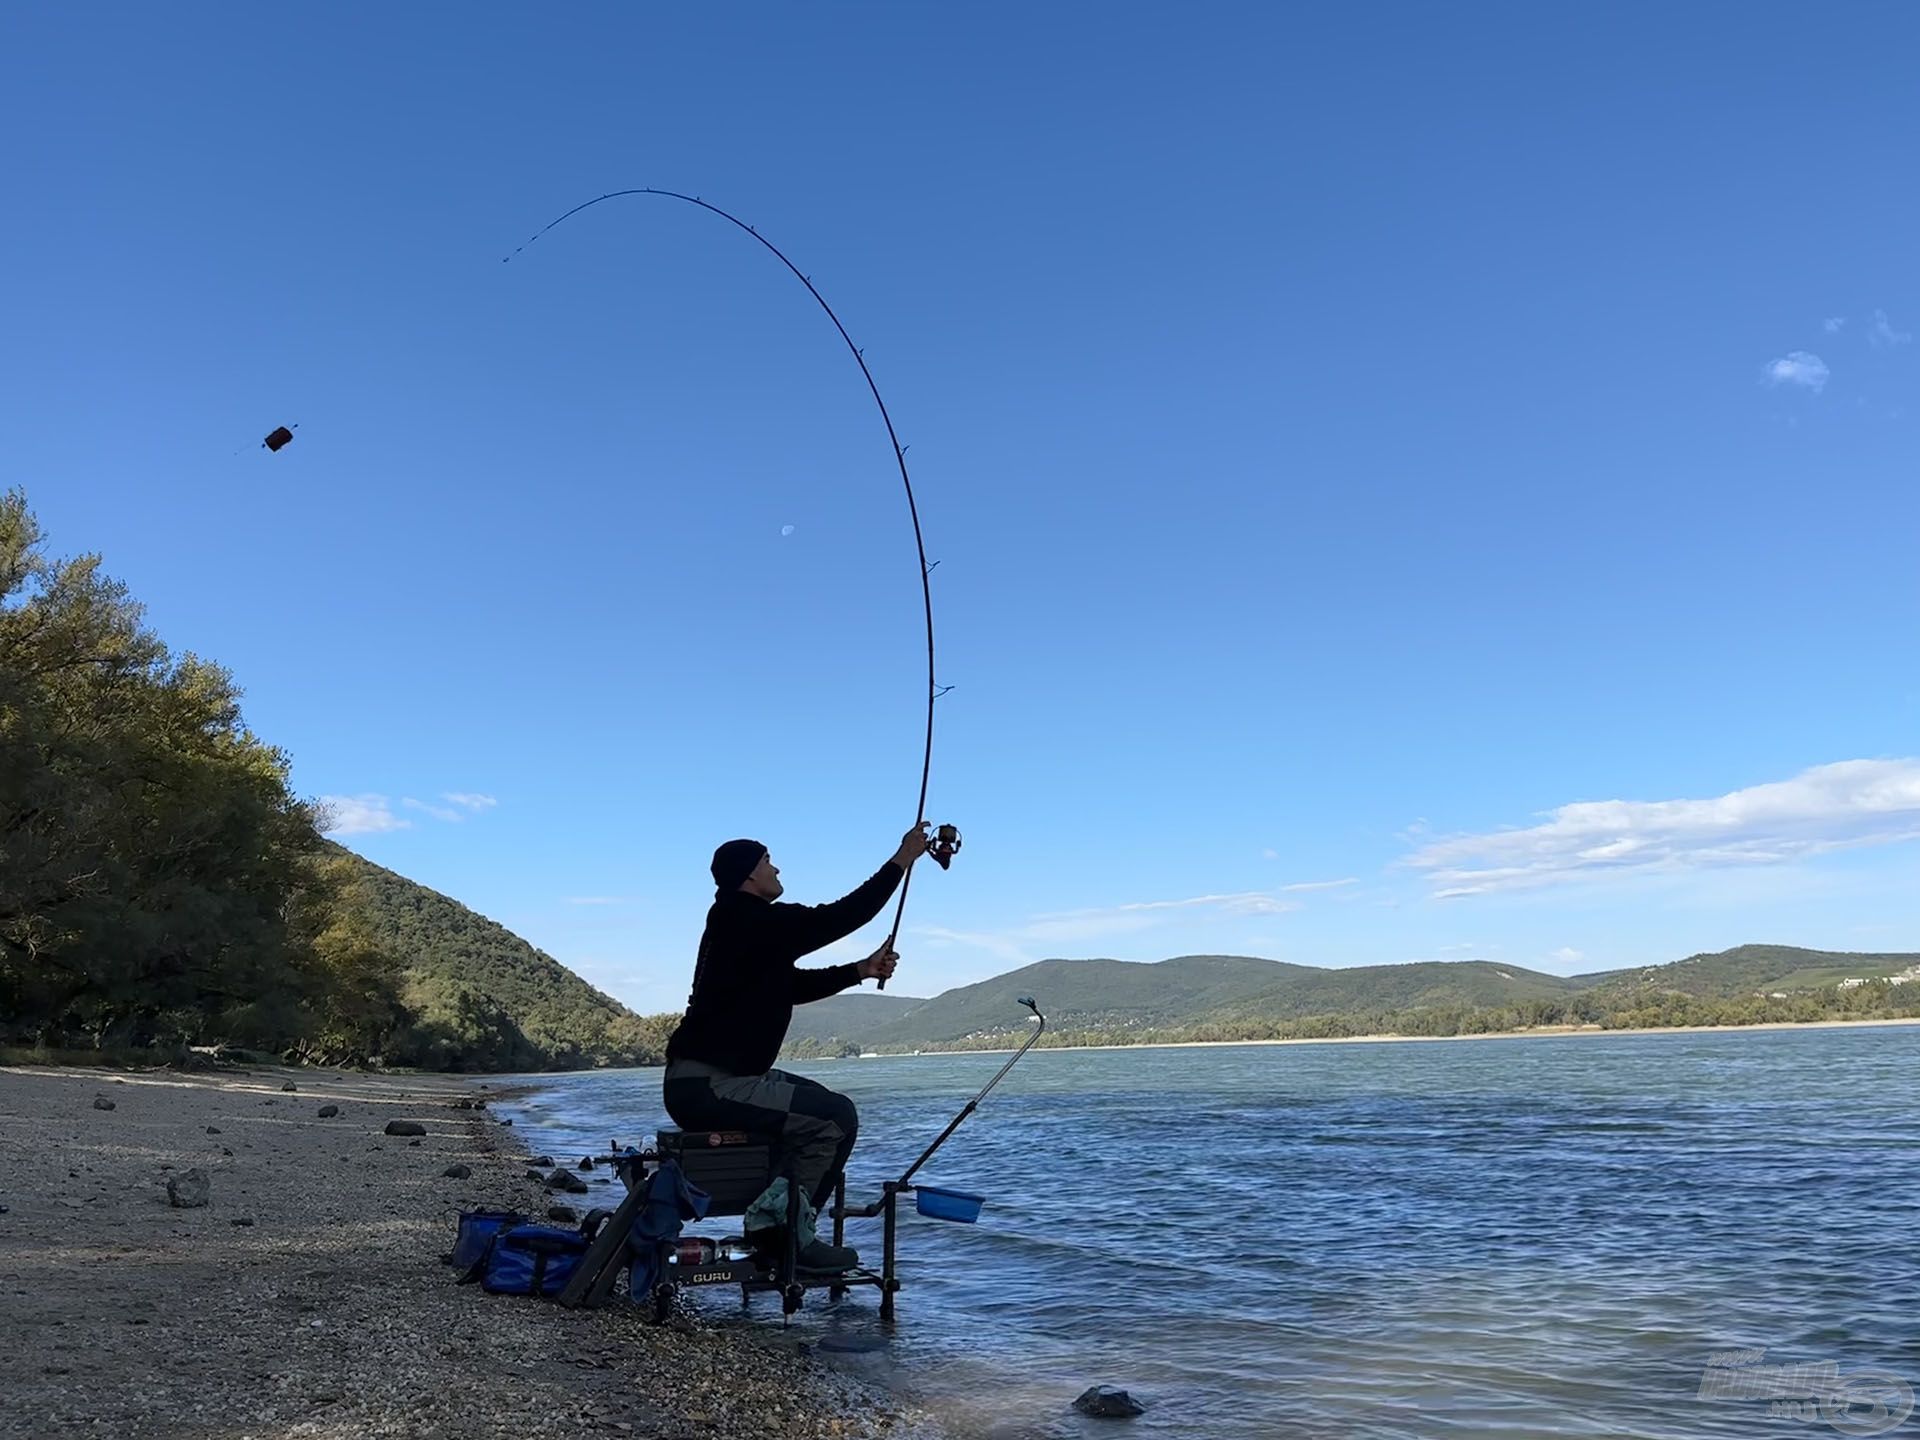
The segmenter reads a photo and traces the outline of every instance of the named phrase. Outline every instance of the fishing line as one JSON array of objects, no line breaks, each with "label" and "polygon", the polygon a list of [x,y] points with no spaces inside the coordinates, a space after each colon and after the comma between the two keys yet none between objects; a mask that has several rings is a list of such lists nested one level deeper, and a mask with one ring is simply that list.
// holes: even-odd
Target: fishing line
[{"label": "fishing line", "polygon": [[[630,196],[655,196],[680,201],[714,214],[753,237],[803,284],[831,321],[859,367],[883,421],[903,485],[911,517],[924,602],[927,660],[927,712],[924,753],[916,809],[916,826],[926,823],[926,801],[930,776],[936,702],[950,687],[938,687],[935,665],[934,628],[930,580],[932,567],[927,561],[922,528],[903,447],[863,352],[808,276],[781,250],[740,218],[699,197],[650,187],[609,192],[568,210],[502,259],[506,264],[566,220],[605,201]],[[913,869],[909,865],[902,882],[887,948],[892,950],[898,938]],[[936,845],[949,845],[943,855],[936,847],[928,852],[945,868],[960,841],[951,826],[942,826]]]}]

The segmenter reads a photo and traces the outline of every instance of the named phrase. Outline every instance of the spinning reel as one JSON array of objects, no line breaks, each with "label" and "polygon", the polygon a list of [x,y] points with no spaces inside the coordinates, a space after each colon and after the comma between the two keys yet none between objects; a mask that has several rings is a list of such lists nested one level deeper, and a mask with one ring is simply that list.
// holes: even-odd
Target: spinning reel
[{"label": "spinning reel", "polygon": [[928,846],[927,853],[944,870],[949,868],[954,858],[962,847],[962,839],[957,827],[951,824],[940,824]]}]

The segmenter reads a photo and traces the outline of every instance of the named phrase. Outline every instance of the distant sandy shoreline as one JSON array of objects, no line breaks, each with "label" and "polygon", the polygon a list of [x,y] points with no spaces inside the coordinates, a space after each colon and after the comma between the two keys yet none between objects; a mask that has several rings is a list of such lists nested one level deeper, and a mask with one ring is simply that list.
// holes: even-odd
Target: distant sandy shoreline
[{"label": "distant sandy shoreline", "polygon": [[[1384,1034],[1353,1036],[1085,1045],[1041,1047],[1053,1051],[1094,1051],[1264,1047],[1275,1046],[1446,1042],[1599,1036],[1628,1036],[1860,1028],[1920,1025],[1920,1016],[1856,1020],[1836,1019],[1801,1022],[1768,1022],[1740,1025],[1701,1025],[1607,1029],[1599,1026],[1555,1026],[1443,1036]],[[859,1059],[921,1058],[961,1054],[1010,1054],[1016,1046],[975,1049],[945,1049],[916,1052],[890,1052],[847,1058],[847,1064]],[[800,1063],[811,1064],[840,1057],[816,1057]]]}]

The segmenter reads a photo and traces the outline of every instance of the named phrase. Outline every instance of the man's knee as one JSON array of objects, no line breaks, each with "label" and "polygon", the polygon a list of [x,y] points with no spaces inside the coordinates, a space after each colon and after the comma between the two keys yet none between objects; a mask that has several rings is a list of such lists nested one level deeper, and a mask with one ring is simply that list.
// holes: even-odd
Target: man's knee
[{"label": "man's knee", "polygon": [[833,1092],[832,1118],[849,1142],[858,1134],[858,1114],[856,1106],[850,1097]]},{"label": "man's knee", "polygon": [[858,1111],[850,1098],[822,1087],[815,1086],[796,1092],[793,1097],[787,1128],[790,1134],[813,1132],[837,1146],[850,1148],[858,1126]]}]

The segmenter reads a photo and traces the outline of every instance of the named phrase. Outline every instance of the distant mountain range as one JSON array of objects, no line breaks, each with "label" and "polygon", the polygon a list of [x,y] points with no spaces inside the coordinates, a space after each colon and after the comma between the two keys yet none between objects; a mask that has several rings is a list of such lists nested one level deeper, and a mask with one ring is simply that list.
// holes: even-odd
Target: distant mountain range
[{"label": "distant mountain range", "polygon": [[1600,972],[1575,978],[1578,983],[1621,989],[1656,989],[1710,997],[1831,990],[1847,979],[1879,979],[1908,974],[1920,963],[1920,954],[1871,952],[1826,952],[1784,946],[1749,944],[1726,951],[1695,955],[1661,966]]},{"label": "distant mountain range", "polygon": [[[1920,954],[1827,952],[1772,945],[1747,945],[1659,965],[1563,977],[1486,961],[1434,962],[1332,969],[1243,956],[1187,955],[1156,962],[1050,959],[926,999],[861,989],[797,1008],[787,1042],[789,1056],[988,1047],[1021,1034],[1028,1022],[1016,996],[1033,995],[1049,1018],[1050,1040],[1077,1044],[1371,1034],[1452,1034],[1564,1024],[1629,1026],[1920,1013]],[[436,892],[353,855],[367,924],[377,945],[404,965],[404,997],[415,1021],[393,1060],[429,1068],[542,1070],[658,1063],[677,1015],[639,1016],[505,928]]]},{"label": "distant mountain range", "polygon": [[[1728,1016],[1767,1018],[1765,1008],[1798,1001],[1800,1010],[1780,1018],[1807,1018],[1807,1004],[1840,1006],[1847,997],[1841,982],[1920,978],[1920,954],[1827,952],[1771,945],[1750,945],[1655,966],[1563,977],[1486,961],[1434,962],[1330,969],[1242,956],[1186,955],[1158,962],[1050,959],[926,999],[867,993],[845,994],[797,1009],[788,1047],[797,1054],[831,1053],[856,1046],[869,1053],[991,1044],[1025,1029],[1018,995],[1038,997],[1053,1032],[1093,1040],[1253,1037],[1265,1030],[1294,1033],[1436,1033],[1563,1023],[1607,1024],[1629,1015],[1638,1023],[1690,1023],[1689,1002],[1729,1002]],[[1861,988],[1863,995],[1920,1003],[1920,983]],[[1336,1027],[1318,1023],[1336,1017],[1347,1023]]]}]

